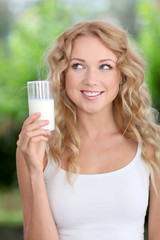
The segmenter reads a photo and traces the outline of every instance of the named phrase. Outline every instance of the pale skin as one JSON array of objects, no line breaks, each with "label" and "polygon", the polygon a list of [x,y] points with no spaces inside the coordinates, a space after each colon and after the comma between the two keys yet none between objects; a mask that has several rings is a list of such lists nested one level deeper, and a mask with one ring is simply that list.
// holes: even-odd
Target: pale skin
[{"label": "pale skin", "polygon": [[[80,173],[87,174],[97,174],[114,171],[123,167],[129,163],[135,156],[137,149],[137,143],[126,139],[119,131],[114,118],[112,104],[119,90],[119,86],[121,83],[121,75],[116,66],[117,57],[113,52],[108,49],[97,38],[84,36],[76,39],[73,46],[70,65],[66,75],[66,91],[69,97],[75,104],[77,109],[79,129],[80,129],[80,136],[82,144],[78,161],[80,168]],[[43,172],[47,163],[44,162],[45,146],[50,132],[39,128],[48,124],[48,122],[40,121],[34,121],[39,118],[40,114],[34,114],[27,118],[23,125],[22,130],[19,136],[17,152],[17,169],[19,184],[21,192],[23,204],[24,234],[24,240],[40,240],[48,239],[57,240],[59,239],[54,220],[52,216],[44,183]],[[155,195],[152,184],[151,183],[150,190],[149,232],[149,240],[156,240],[160,239],[160,229],[159,225],[160,219],[160,197]],[[67,153],[65,152],[61,159],[62,161],[62,168],[66,169],[67,159]],[[148,146],[148,156],[153,159],[154,153],[152,147]],[[159,187],[160,181],[156,176],[156,183]]]}]

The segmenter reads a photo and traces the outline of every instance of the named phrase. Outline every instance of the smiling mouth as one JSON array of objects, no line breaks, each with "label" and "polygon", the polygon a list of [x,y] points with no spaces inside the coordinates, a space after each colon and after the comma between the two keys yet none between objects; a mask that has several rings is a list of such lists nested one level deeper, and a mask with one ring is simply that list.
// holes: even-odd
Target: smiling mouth
[{"label": "smiling mouth", "polygon": [[103,91],[86,91],[82,90],[81,92],[85,95],[90,97],[94,97],[99,95],[103,93]]}]

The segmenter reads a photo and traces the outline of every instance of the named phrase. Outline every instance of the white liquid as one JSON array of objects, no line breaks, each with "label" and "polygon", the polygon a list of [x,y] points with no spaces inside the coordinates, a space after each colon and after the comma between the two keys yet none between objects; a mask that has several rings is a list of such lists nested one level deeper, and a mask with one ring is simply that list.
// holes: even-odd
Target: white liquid
[{"label": "white liquid", "polygon": [[37,112],[41,112],[41,117],[37,120],[49,120],[49,124],[41,128],[46,129],[47,129],[51,131],[55,129],[55,120],[54,113],[54,100],[52,99],[46,99],[44,100],[37,99],[33,100],[29,100],[29,115],[30,115]]}]

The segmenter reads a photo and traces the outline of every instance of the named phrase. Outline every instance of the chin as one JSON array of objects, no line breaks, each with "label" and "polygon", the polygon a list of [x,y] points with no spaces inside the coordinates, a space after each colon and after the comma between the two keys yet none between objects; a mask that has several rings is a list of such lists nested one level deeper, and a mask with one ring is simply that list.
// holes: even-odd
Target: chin
[{"label": "chin", "polygon": [[101,112],[103,110],[93,108],[81,109],[83,108],[79,109],[79,112],[91,115],[93,114],[97,114]]}]

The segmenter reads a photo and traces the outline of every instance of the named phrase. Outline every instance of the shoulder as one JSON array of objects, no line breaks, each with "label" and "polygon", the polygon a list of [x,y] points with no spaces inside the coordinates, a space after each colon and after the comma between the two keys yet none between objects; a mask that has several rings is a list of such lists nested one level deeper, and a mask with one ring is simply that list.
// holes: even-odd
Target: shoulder
[{"label": "shoulder", "polygon": [[[147,149],[147,156],[152,162],[153,160],[153,171],[152,173],[154,177],[155,178],[151,178],[150,187],[150,193],[149,212],[149,238],[160,239],[160,159],[156,159],[155,154],[155,148],[151,145],[148,144]],[[156,165],[154,164],[155,162],[156,164]]]},{"label": "shoulder", "polygon": [[158,193],[160,198],[160,159],[158,159],[157,155],[156,157],[156,152],[155,147],[151,144],[146,144],[146,154],[149,161],[150,165],[152,169],[151,173],[150,186],[150,194],[151,200],[154,195],[155,199],[157,196],[156,190]]},{"label": "shoulder", "polygon": [[146,150],[146,154],[147,158],[153,161],[155,161],[155,149],[153,145],[148,143],[147,142],[145,146]]}]

